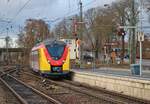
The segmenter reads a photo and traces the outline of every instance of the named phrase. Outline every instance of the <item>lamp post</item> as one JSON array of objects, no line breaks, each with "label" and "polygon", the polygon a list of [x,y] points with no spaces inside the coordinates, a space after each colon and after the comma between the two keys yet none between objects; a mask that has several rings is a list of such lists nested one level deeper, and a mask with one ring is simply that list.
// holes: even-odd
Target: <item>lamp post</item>
[{"label": "lamp post", "polygon": [[82,1],[81,0],[79,1],[80,9],[80,24],[81,22],[80,27],[80,36],[79,34],[80,38],[81,42],[82,41],[80,45],[80,53],[81,51],[80,58],[80,65],[81,63],[80,67],[83,67],[81,65],[83,64],[82,60],[83,62],[83,25],[82,27],[83,19],[83,8]]},{"label": "lamp post", "polygon": [[[136,32],[135,28],[132,28],[132,43],[131,50],[132,48],[131,55],[131,64],[135,64],[136,62],[136,46],[135,41],[136,43],[135,38],[135,32]],[[131,20],[131,26],[136,26],[136,22],[135,11],[135,1],[133,0],[131,0],[131,17],[132,15]]]},{"label": "lamp post", "polygon": [[8,63],[8,49],[9,39],[8,32],[9,28],[6,28],[7,32],[7,35],[5,39],[6,43],[6,60]]}]

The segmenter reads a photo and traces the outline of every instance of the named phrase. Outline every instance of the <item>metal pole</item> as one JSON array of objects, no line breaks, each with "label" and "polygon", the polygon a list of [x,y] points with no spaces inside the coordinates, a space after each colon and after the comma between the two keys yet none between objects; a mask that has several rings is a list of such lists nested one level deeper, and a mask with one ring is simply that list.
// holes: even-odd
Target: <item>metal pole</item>
[{"label": "metal pole", "polygon": [[142,41],[138,41],[140,42],[140,77],[142,74]]},{"label": "metal pole", "polygon": [[8,27],[7,30],[7,34],[5,42],[6,40],[6,60],[8,63],[8,44],[9,40],[8,33]]},{"label": "metal pole", "polygon": [[129,64],[131,64],[131,31],[129,31],[130,36],[129,34],[129,41],[128,39],[129,45],[128,43],[128,48],[129,60]]},{"label": "metal pole", "polygon": [[[130,57],[129,60],[130,60],[130,64],[135,64],[134,60],[135,61],[135,58],[133,56],[134,56],[134,51],[135,51],[136,54],[136,50],[134,50],[134,43],[133,40],[135,41],[135,39],[132,38],[135,38],[135,36],[133,36],[133,35],[135,35],[136,32],[137,32],[137,26],[134,25],[134,26],[120,26],[119,28],[123,28],[123,29],[131,29],[132,31],[130,31],[130,34],[132,33],[132,36],[131,37],[129,37],[129,54],[130,54]],[[133,25],[133,23],[132,24]],[[133,34],[133,33],[135,33]],[[136,57],[136,56],[135,57]]]},{"label": "metal pole", "polygon": [[[142,36],[142,22],[143,8],[143,4],[142,0],[140,0],[140,19],[141,25],[140,23],[141,27],[140,25],[141,29],[140,35],[141,34],[140,36]],[[140,42],[140,77],[142,74],[142,41],[138,41]]]},{"label": "metal pole", "polygon": [[[132,28],[132,45],[131,58],[131,63],[134,64],[135,64],[136,60],[136,47],[135,43],[136,45],[135,40],[135,28]],[[131,14],[132,12],[132,17],[131,26],[135,26],[136,24],[135,10],[135,1],[133,0],[131,2],[131,7],[132,5],[131,10],[132,8]]]},{"label": "metal pole", "polygon": [[142,0],[140,0],[140,23],[141,27],[140,25],[141,29],[141,33],[142,32],[142,28],[143,24],[142,21],[143,17],[142,19],[143,13],[143,4]]},{"label": "metal pole", "polygon": [[83,41],[82,36],[83,38],[82,34],[83,36],[82,31],[82,26],[83,18],[83,14],[82,9],[83,9],[82,5],[82,1],[81,0],[79,1],[80,9],[80,23],[81,21],[80,28],[80,38],[81,42],[80,46],[81,44],[80,49],[81,52],[80,57],[80,64],[82,64],[83,58]]},{"label": "metal pole", "polygon": [[6,37],[6,55],[7,57],[6,58],[8,62],[8,37]]},{"label": "metal pole", "polygon": [[123,32],[122,37],[122,65],[124,62],[124,57],[125,49],[125,45],[124,40],[125,34]]}]

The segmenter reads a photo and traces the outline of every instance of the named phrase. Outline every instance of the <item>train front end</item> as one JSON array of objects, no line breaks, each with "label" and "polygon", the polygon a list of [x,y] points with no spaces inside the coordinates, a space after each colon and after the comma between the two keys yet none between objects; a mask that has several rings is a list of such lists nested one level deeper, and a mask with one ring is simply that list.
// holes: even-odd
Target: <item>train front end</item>
[{"label": "train front end", "polygon": [[47,61],[49,67],[48,69],[50,70],[45,70],[47,71],[41,69],[41,73],[43,74],[50,75],[68,75],[70,71],[70,56],[69,47],[63,42],[59,41],[55,41],[47,44],[45,44],[44,54],[45,52],[45,57]]}]

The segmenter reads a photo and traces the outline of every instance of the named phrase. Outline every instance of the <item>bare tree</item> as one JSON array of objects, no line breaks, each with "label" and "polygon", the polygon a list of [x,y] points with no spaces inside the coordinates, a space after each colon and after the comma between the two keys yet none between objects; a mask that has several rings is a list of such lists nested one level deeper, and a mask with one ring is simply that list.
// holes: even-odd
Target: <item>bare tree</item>
[{"label": "bare tree", "polygon": [[24,52],[25,56],[23,57],[25,57],[25,61],[27,61],[28,63],[29,58],[29,54],[31,50],[31,49],[35,44],[40,42],[41,41],[50,37],[48,27],[48,25],[42,20],[29,19],[26,21],[26,25],[24,29],[25,30],[20,31],[20,34],[18,34],[18,42],[17,42],[19,46],[25,48]]},{"label": "bare tree", "polygon": [[70,38],[72,34],[72,24],[70,19],[68,18],[69,19],[64,19],[61,21],[56,25],[54,31],[56,32],[54,34],[56,35],[54,36],[66,38]]},{"label": "bare tree", "polygon": [[[118,19],[117,23],[118,23],[123,26],[129,25],[130,26],[136,26],[138,22],[139,13],[138,9],[139,5],[138,2],[137,2],[134,0],[118,0],[118,2],[113,3],[112,7],[115,9],[116,9],[116,11]],[[129,32],[129,44],[131,44],[130,50],[131,56],[130,54],[131,63],[135,63],[136,53],[136,40],[135,33],[135,29],[133,28],[134,29],[130,29]],[[123,60],[124,56],[124,52],[123,50],[122,52],[122,62]],[[122,43],[123,41],[123,34],[122,36]],[[123,45],[122,48],[124,50]]]},{"label": "bare tree", "polygon": [[111,9],[107,10],[109,9],[97,8],[93,8],[89,10],[85,13],[85,20],[88,21],[88,24],[86,24],[85,29],[85,36],[89,37],[88,38],[88,42],[89,40],[92,50],[96,51],[95,52],[95,57],[98,58],[98,55],[100,51],[101,51],[104,46],[105,42],[110,41],[111,41],[111,37],[110,37],[113,33],[115,24],[114,23],[113,19],[115,14],[113,13]]},{"label": "bare tree", "polygon": [[144,7],[146,7],[147,12],[149,16],[148,18],[149,24],[150,22],[150,0],[146,0],[144,1],[145,3]]}]

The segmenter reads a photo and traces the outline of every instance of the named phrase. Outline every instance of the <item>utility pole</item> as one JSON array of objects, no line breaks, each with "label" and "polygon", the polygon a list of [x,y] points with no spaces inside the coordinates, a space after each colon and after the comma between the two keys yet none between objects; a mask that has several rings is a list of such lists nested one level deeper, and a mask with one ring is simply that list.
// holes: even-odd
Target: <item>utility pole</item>
[{"label": "utility pole", "polygon": [[83,25],[82,27],[83,19],[83,8],[82,1],[81,0],[79,1],[80,9],[80,23],[81,21],[80,28],[80,38],[81,42],[80,47],[80,53],[81,51],[80,56],[80,64],[82,64],[83,58]]},{"label": "utility pole", "polygon": [[[121,57],[121,61],[122,65],[124,62],[124,58],[125,48],[125,44],[124,39],[126,34],[124,30],[125,29],[124,26],[122,27],[124,28],[119,28],[122,26],[119,26],[118,31],[118,35],[121,36],[122,40],[122,46]],[[124,21],[122,21],[122,24],[124,25]]]},{"label": "utility pole", "polygon": [[[132,27],[132,42],[131,46],[132,44],[131,48],[132,46],[131,51],[131,58],[130,56],[131,60],[131,64],[135,64],[136,62],[136,46],[135,33],[136,32],[134,27],[133,29]],[[135,1],[133,0],[131,0],[131,26],[136,26],[136,22],[135,11]]]},{"label": "utility pole", "polygon": [[[125,38],[125,34],[126,36],[125,29],[123,28],[121,28],[121,32],[122,42],[122,46],[121,59],[121,63],[124,64],[124,60],[125,48],[125,40],[124,42]],[[125,25],[125,16],[123,16],[121,22],[122,25]]]},{"label": "utility pole", "polygon": [[8,45],[9,41],[8,32],[8,28],[6,28],[7,30],[7,35],[5,39],[6,43],[6,60],[8,63]]},{"label": "utility pole", "polygon": [[125,44],[124,40],[125,36],[125,32],[123,30],[122,37],[122,59],[121,57],[122,61],[122,65],[124,63],[124,59],[125,49]]},{"label": "utility pole", "polygon": [[[140,0],[140,17],[139,15],[140,19],[139,17],[140,21],[140,30],[141,30],[140,34],[137,34],[141,36],[138,36],[138,38],[140,45],[140,77],[142,74],[142,41],[144,41],[144,35],[142,27],[143,25],[142,21],[143,11],[143,0]],[[139,40],[139,38],[140,38],[140,39]]]}]

